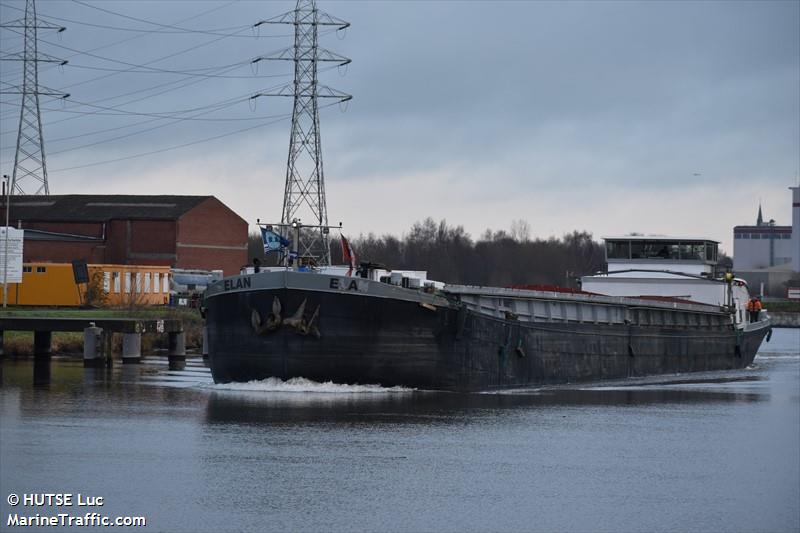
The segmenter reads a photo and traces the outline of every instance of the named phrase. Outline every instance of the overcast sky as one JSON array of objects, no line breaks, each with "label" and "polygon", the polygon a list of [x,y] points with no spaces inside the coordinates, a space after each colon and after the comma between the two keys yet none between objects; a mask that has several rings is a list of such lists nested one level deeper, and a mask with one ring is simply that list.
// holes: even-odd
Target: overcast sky
[{"label": "overcast sky", "polygon": [[[476,238],[487,228],[508,229],[513,219],[528,220],[534,237],[558,236],[573,230],[587,230],[597,237],[637,232],[715,238],[731,254],[733,225],[753,224],[760,200],[766,218],[791,224],[790,186],[798,184],[800,156],[800,2],[677,2],[343,2],[322,0],[318,8],[353,24],[345,33],[322,35],[321,45],[353,59],[345,72],[334,69],[319,73],[321,82],[354,95],[344,110],[335,105],[320,112],[329,220],[344,223],[345,234],[403,232],[426,216],[464,226]],[[70,60],[63,68],[42,64],[39,83],[71,94],[64,103],[43,97],[42,108],[51,193],[213,194],[247,220],[280,220],[292,101],[279,98],[248,100],[257,91],[291,81],[291,63],[261,62],[254,70],[249,61],[292,44],[292,26],[268,26],[254,33],[252,24],[295,8],[292,1],[191,1],[81,2],[39,0],[39,16],[67,27],[66,32],[40,31],[40,52]],[[0,110],[0,171],[11,174],[19,109],[18,95],[2,94]],[[24,0],[0,0],[0,20],[7,22],[24,16]],[[2,61],[2,90],[21,81],[21,63]],[[4,55],[21,49],[21,36],[3,29],[0,42]]]}]

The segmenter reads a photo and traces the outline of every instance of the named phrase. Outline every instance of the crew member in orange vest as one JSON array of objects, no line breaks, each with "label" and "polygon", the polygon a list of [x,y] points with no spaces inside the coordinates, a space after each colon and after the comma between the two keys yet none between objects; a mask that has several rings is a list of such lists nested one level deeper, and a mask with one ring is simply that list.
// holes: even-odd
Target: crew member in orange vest
[{"label": "crew member in orange vest", "polygon": [[749,301],[747,305],[747,310],[750,315],[750,322],[757,322],[759,319],[759,314],[762,309],[762,305],[760,299],[756,297],[752,297]]}]

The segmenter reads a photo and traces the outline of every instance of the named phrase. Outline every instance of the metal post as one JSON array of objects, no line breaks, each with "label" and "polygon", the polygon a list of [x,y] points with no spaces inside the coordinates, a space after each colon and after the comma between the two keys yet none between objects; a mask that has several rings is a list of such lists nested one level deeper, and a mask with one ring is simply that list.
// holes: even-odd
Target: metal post
[{"label": "metal post", "polygon": [[295,268],[299,270],[300,264],[300,247],[301,245],[300,241],[301,229],[302,225],[299,219],[295,219],[292,223],[295,235],[294,236],[294,246],[296,255],[295,260]]},{"label": "metal post", "polygon": [[8,182],[9,176],[4,174],[3,190],[6,202],[5,208],[6,212],[5,231],[4,263],[3,280],[3,308],[7,308],[7,299],[8,295],[7,286],[8,249],[9,218],[10,206],[10,183]]}]

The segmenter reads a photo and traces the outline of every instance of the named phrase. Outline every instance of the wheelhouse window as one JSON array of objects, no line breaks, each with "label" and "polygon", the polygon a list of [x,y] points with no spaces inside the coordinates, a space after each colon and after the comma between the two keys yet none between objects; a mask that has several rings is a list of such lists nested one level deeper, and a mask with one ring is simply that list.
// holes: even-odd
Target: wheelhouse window
[{"label": "wheelhouse window", "polygon": [[608,260],[654,260],[716,262],[718,258],[718,243],[706,241],[680,241],[658,240],[643,240],[606,241],[606,252]]},{"label": "wheelhouse window", "polygon": [[635,241],[631,243],[631,259],[679,259],[679,245],[676,243],[660,241]]},{"label": "wheelhouse window", "polygon": [[630,259],[630,241],[606,241],[606,251],[608,259]]},{"label": "wheelhouse window", "polygon": [[706,255],[705,248],[705,244],[701,242],[680,242],[680,248],[681,252],[680,257],[683,260],[693,260],[704,261]]}]

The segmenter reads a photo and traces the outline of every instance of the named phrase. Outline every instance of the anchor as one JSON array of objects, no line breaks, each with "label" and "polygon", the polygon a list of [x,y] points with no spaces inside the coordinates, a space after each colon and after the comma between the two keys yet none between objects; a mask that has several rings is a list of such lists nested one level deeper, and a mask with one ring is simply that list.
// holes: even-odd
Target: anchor
[{"label": "anchor", "polygon": [[321,334],[318,328],[314,323],[319,314],[320,306],[319,304],[311,317],[307,322],[303,319],[298,329],[298,332],[303,335],[308,335],[310,334],[317,338],[321,338]]},{"label": "anchor", "polygon": [[305,310],[306,304],[306,300],[305,298],[293,316],[284,320],[284,324],[288,327],[299,329],[303,322],[303,317]]},{"label": "anchor", "polygon": [[316,324],[320,309],[320,305],[317,306],[310,319],[306,320],[305,316],[305,309],[308,301],[305,298],[296,311],[291,317],[284,319],[281,316],[282,306],[277,296],[273,299],[272,311],[264,322],[260,312],[256,309],[251,309],[251,324],[254,330],[257,335],[263,335],[277,330],[282,325],[296,330],[297,333],[305,336],[310,335],[316,338],[321,338],[320,330]]},{"label": "anchor", "polygon": [[275,330],[281,325],[282,319],[280,314],[282,307],[280,301],[277,296],[273,299],[272,311],[268,316],[266,322],[262,321],[261,315],[257,309],[251,309],[251,325],[258,336]]},{"label": "anchor", "polygon": [[281,313],[282,307],[280,301],[276,295],[273,301],[272,311],[267,319],[267,328],[271,331],[277,329],[280,325],[282,321]]}]

